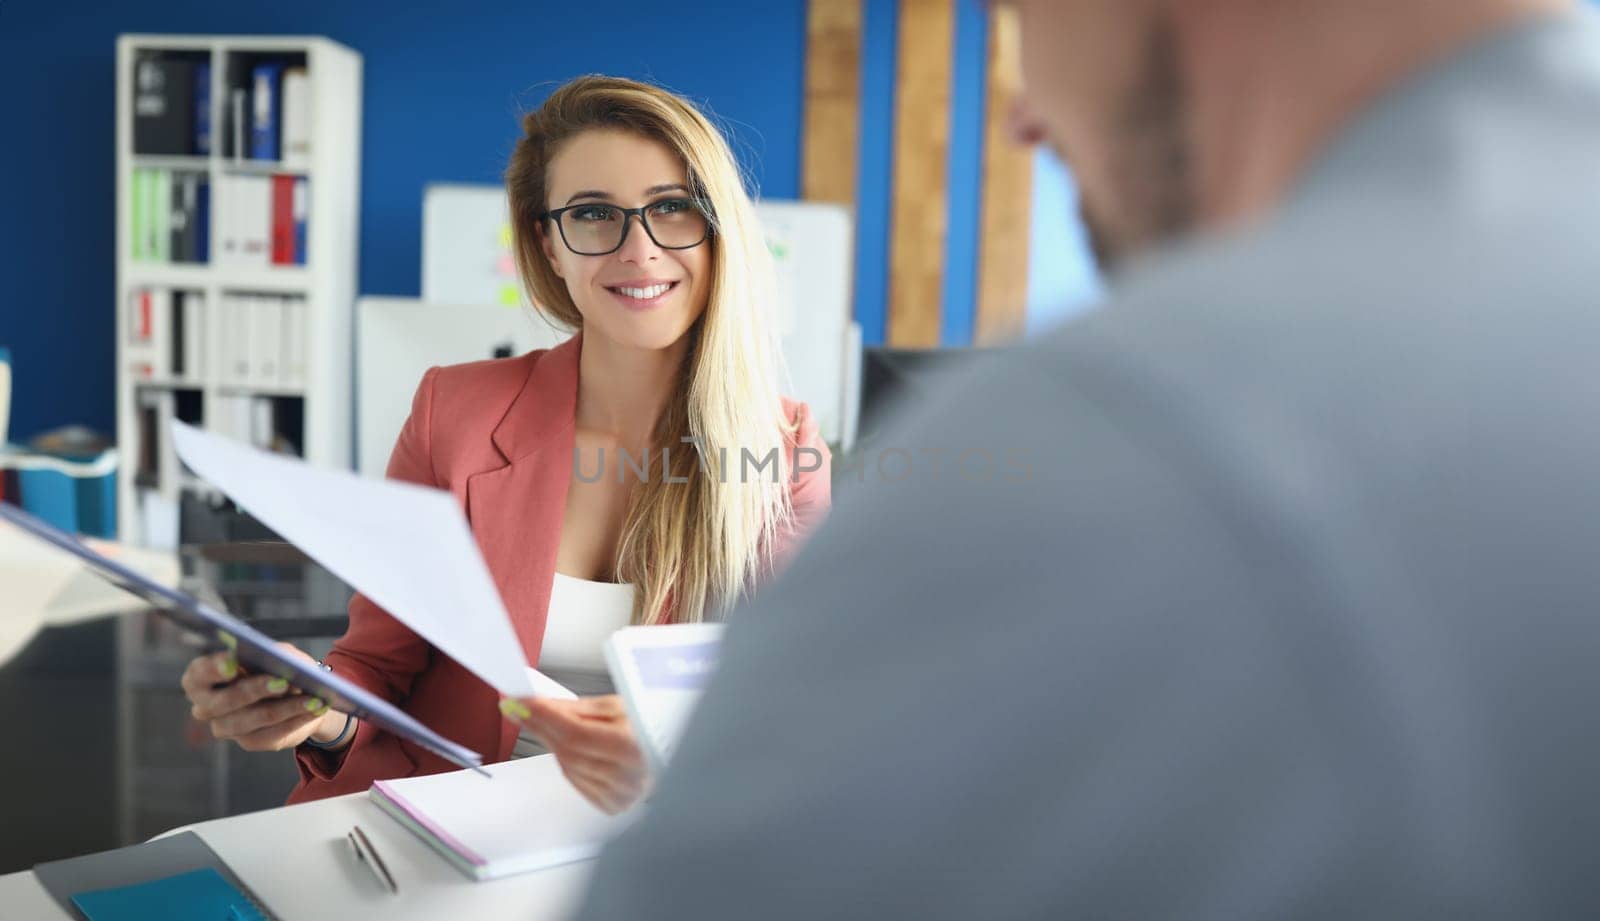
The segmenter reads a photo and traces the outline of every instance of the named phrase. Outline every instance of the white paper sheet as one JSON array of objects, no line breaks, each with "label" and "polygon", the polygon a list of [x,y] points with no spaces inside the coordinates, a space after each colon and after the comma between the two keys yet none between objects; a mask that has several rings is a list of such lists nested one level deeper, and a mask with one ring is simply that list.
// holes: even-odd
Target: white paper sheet
[{"label": "white paper sheet", "polygon": [[577,694],[568,688],[534,668],[528,666],[527,671],[528,677],[534,689],[535,696],[566,700],[575,700],[579,699]]},{"label": "white paper sheet", "polygon": [[[0,523],[0,663],[16,653],[43,627],[58,626],[144,608],[146,602],[96,576],[70,554],[50,546],[6,523]],[[86,538],[92,548],[169,587],[176,587],[180,576],[176,555],[127,547],[113,542]]]},{"label": "white paper sheet", "polygon": [[314,468],[294,458],[258,451],[174,421],[174,441],[180,458],[197,474],[221,490],[252,515],[503,694],[512,697],[537,696],[521,646],[460,508],[449,493],[401,482],[367,480],[349,472]]},{"label": "white paper sheet", "polygon": [[4,663],[28,643],[43,624],[44,612],[49,602],[71,578],[74,567],[70,555],[44,545],[7,523],[0,522],[0,610],[0,663]]}]

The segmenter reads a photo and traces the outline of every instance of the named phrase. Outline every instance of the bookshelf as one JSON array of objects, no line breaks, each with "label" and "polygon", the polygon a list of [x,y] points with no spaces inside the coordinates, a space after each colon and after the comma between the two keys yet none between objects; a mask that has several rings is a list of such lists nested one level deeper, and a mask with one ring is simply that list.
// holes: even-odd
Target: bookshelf
[{"label": "bookshelf", "polygon": [[318,465],[350,467],[353,305],[356,298],[363,64],[360,54],[326,38],[310,36],[223,36],[127,34],[117,40],[116,113],[116,432],[124,463],[118,482],[119,537],[137,544],[175,544],[181,495],[190,485],[171,451],[165,422],[174,417],[240,440],[295,453]]}]

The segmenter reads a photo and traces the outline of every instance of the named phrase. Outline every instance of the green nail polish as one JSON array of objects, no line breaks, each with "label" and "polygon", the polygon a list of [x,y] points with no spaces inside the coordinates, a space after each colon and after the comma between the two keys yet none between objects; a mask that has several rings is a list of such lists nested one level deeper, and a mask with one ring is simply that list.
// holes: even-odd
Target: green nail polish
[{"label": "green nail polish", "polygon": [[531,712],[522,702],[509,698],[500,700],[499,707],[504,716],[519,719],[527,719],[531,717]]},{"label": "green nail polish", "polygon": [[277,694],[285,692],[288,687],[288,683],[286,679],[280,678],[273,678],[267,684],[267,690],[271,693]]},{"label": "green nail polish", "polygon": [[219,630],[217,634],[219,641],[230,650],[237,650],[237,639],[231,634],[225,631]]},{"label": "green nail polish", "polygon": [[234,658],[230,657],[223,660],[219,668],[219,672],[225,680],[233,680],[236,676],[238,672],[238,666],[237,662]]},{"label": "green nail polish", "polygon": [[314,713],[318,713],[327,708],[326,704],[318,698],[310,698],[305,703],[305,709],[309,712]]}]

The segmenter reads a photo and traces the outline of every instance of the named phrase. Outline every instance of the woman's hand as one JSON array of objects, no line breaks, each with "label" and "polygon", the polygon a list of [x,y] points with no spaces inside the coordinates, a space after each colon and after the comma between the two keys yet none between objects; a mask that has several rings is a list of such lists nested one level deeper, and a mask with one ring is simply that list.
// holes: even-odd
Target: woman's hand
[{"label": "woman's hand", "polygon": [[651,779],[619,696],[612,695],[568,701],[543,698],[501,701],[502,712],[526,729],[554,753],[566,778],[592,803],[609,814],[618,814],[643,797]]},{"label": "woman's hand", "polygon": [[[208,724],[214,738],[233,741],[247,751],[271,751],[295,747],[314,734],[323,739],[334,739],[343,727],[345,715],[329,711],[324,701],[292,691],[285,680],[269,675],[242,675],[232,650],[197,657],[189,663],[181,679],[182,688],[192,704],[192,717]],[[311,663],[316,660],[286,642],[279,647]]]}]

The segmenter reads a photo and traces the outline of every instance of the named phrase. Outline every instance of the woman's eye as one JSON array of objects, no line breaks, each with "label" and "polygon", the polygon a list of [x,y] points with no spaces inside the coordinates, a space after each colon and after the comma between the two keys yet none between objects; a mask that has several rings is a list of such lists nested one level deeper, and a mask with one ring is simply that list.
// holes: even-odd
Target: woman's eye
[{"label": "woman's eye", "polygon": [[607,222],[615,220],[615,209],[604,206],[592,206],[575,209],[572,213],[574,219],[587,222]]},{"label": "woman's eye", "polygon": [[658,203],[652,206],[652,212],[661,215],[670,215],[680,213],[690,207],[688,202],[680,200],[670,200]]}]

